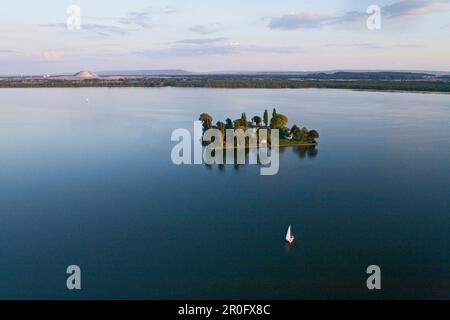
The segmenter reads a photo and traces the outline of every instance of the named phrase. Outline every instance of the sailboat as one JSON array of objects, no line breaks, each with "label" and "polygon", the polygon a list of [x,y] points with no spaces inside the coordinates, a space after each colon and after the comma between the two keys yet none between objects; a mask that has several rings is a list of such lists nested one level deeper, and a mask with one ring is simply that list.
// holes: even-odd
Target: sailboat
[{"label": "sailboat", "polygon": [[286,237],[286,241],[290,244],[292,244],[294,241],[294,236],[292,232],[291,231],[291,225],[290,225],[287,231]]}]

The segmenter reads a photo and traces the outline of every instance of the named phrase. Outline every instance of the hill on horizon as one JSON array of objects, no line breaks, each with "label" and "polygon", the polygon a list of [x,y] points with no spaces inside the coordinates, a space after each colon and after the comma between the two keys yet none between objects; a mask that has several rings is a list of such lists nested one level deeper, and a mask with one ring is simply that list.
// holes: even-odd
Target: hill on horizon
[{"label": "hill on horizon", "polygon": [[98,78],[98,75],[95,73],[91,71],[81,71],[75,74],[74,73],[74,77],[81,78]]}]

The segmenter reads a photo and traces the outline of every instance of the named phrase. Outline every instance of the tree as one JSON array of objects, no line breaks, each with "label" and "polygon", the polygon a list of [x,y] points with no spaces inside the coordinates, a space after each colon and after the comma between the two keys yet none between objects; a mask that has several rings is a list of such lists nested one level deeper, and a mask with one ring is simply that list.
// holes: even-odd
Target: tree
[{"label": "tree", "polygon": [[279,133],[282,138],[290,137],[289,136],[289,129],[286,127],[282,127],[279,129]]},{"label": "tree", "polygon": [[277,114],[276,110],[277,109],[273,108],[272,117],[275,117]]},{"label": "tree", "polygon": [[204,127],[205,131],[212,128],[212,118],[211,120],[207,120],[205,124],[204,123]]},{"label": "tree", "polygon": [[201,121],[203,125],[203,130],[205,131],[212,128],[212,123],[213,119],[210,115],[206,113],[202,113],[199,118],[199,121]]},{"label": "tree", "polygon": [[235,130],[240,129],[244,129],[244,125],[243,124],[242,119],[235,119],[233,123],[234,127],[233,127]]},{"label": "tree", "polygon": [[254,116],[252,119],[252,121],[256,123],[257,126],[259,126],[262,121],[262,119],[258,116]]},{"label": "tree", "polygon": [[269,124],[268,112],[267,109],[264,111],[264,113],[263,117],[265,125],[268,126]]},{"label": "tree", "polygon": [[247,130],[248,124],[246,114],[247,113],[242,113],[241,118],[241,123],[245,130],[246,128]]},{"label": "tree", "polygon": [[293,139],[296,140],[301,140],[301,132],[300,128],[296,125],[293,125],[293,126],[290,131],[290,132],[293,136]]},{"label": "tree", "polygon": [[303,127],[301,130],[301,141],[304,142],[308,142],[308,134],[309,132],[307,128]]},{"label": "tree", "polygon": [[275,115],[271,120],[270,127],[273,129],[279,129],[283,127],[287,124],[288,120],[289,119],[285,116],[281,114],[275,114]]},{"label": "tree", "polygon": [[212,122],[213,118],[208,114],[206,113],[202,113],[199,118],[199,121],[205,122],[210,121]]},{"label": "tree", "polygon": [[319,138],[319,133],[315,130],[314,129],[308,132],[308,140],[313,143],[317,142],[315,140]]},{"label": "tree", "polygon": [[227,118],[226,121],[225,128],[228,129],[233,129],[233,123],[231,119],[229,118]]},{"label": "tree", "polygon": [[226,128],[224,127],[226,127],[224,123],[220,121],[216,124],[218,131],[219,129],[222,135],[222,139],[225,140],[225,132]]}]

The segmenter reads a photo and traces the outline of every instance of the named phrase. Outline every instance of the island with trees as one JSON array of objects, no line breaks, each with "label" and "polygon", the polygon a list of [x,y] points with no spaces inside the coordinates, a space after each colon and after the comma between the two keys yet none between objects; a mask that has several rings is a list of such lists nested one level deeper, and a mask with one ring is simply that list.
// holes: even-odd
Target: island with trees
[{"label": "island with trees", "polygon": [[[260,130],[266,130],[267,141],[263,141],[269,146],[275,146],[271,140],[271,130],[275,129],[279,130],[279,142],[277,147],[286,147],[290,146],[307,147],[315,147],[317,144],[317,140],[319,137],[319,132],[313,129],[309,130],[305,127],[301,127],[295,124],[289,128],[287,125],[288,123],[288,118],[284,115],[277,112],[274,107],[270,119],[268,110],[265,110],[262,116],[254,116],[250,119],[248,119],[246,113],[242,113],[240,118],[233,120],[228,118],[223,122],[218,120],[214,125],[213,121],[213,117],[206,113],[202,113],[199,118],[202,123],[203,133],[210,129],[216,129],[220,131],[223,140],[222,144],[224,148],[236,148],[236,143],[232,146],[226,144],[226,134],[227,130],[241,130],[247,134],[249,131],[259,137]],[[248,141],[246,138],[246,147],[248,147]]]}]

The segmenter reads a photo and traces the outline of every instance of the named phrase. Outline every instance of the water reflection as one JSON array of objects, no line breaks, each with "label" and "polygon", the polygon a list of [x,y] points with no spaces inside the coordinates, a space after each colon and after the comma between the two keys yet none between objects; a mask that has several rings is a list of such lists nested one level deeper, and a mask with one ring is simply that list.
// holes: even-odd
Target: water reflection
[{"label": "water reflection", "polygon": [[293,245],[288,244],[290,243],[285,243],[284,250],[286,255],[290,255],[291,250],[293,246]]},{"label": "water reflection", "polygon": [[[227,164],[226,157],[226,151],[223,152],[223,164],[215,164],[211,165],[206,163],[203,164],[209,169],[213,169],[211,168],[216,167],[221,171],[225,170],[225,166],[232,167],[237,171],[241,168],[253,163],[257,162],[259,166],[263,166],[259,160],[258,153],[258,149],[245,149],[245,164],[238,164],[237,150],[234,150],[233,164]],[[280,156],[290,151],[295,153],[301,159],[313,159],[317,157],[319,152],[317,146],[310,146],[306,147],[287,147],[279,148],[279,152]],[[271,153],[269,148],[268,156],[270,157]],[[215,152],[213,152],[211,156],[215,157]]]},{"label": "water reflection", "polygon": [[316,158],[318,154],[318,150],[317,147],[297,147],[292,149],[300,158]]}]

